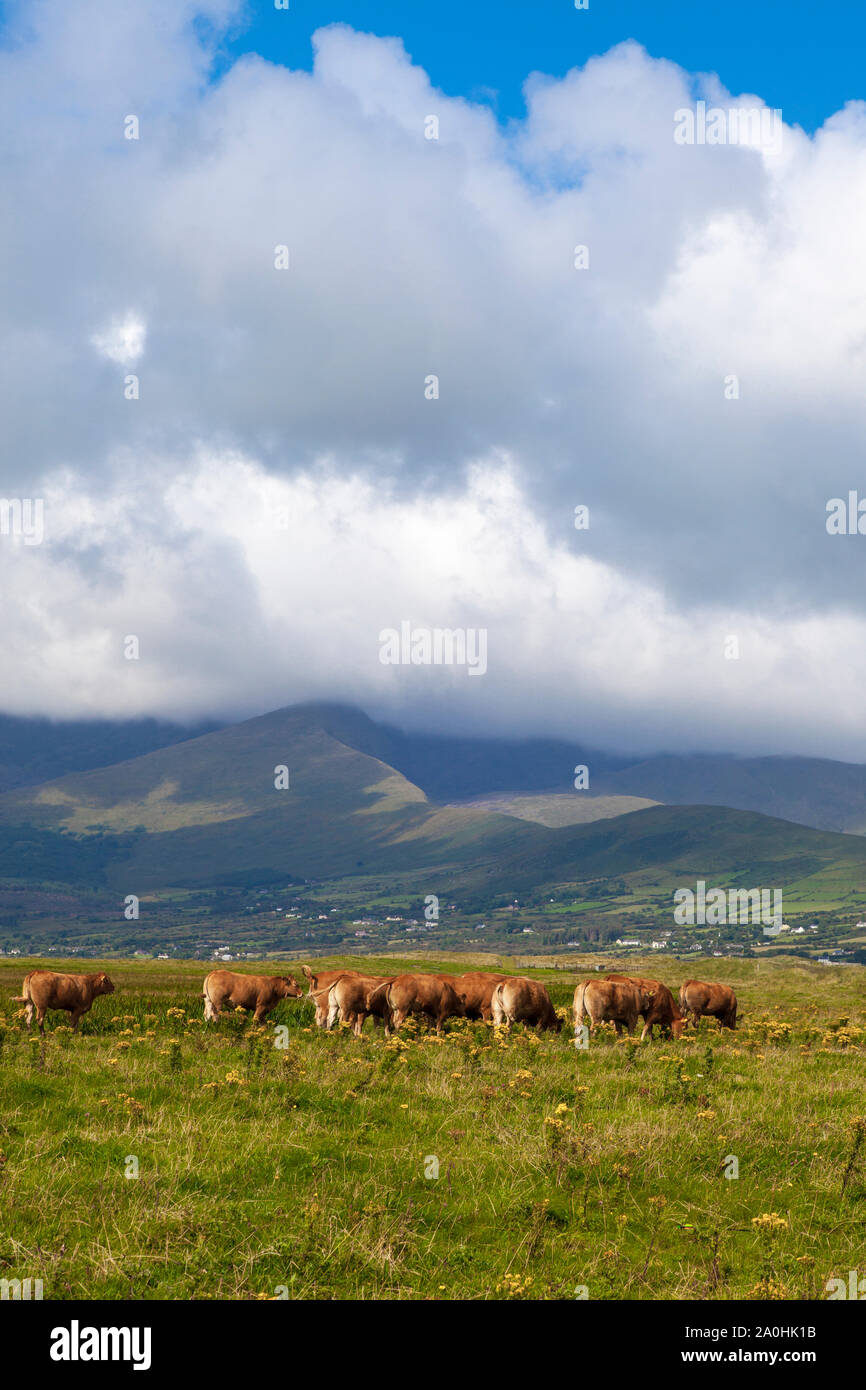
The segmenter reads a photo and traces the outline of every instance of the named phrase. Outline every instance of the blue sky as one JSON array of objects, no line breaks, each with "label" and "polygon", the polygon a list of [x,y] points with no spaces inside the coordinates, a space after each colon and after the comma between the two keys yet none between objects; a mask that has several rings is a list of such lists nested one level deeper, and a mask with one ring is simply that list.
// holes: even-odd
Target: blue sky
[{"label": "blue sky", "polygon": [[441,0],[434,3],[400,0],[292,0],[289,12],[274,10],[272,0],[249,0],[249,25],[229,47],[233,54],[250,51],[295,68],[311,67],[310,35],[321,25],[338,22],[381,36],[399,35],[413,58],[446,94],[490,100],[501,118],[523,115],[522,82],[534,69],[558,76],[625,39],[636,38],[653,56],[669,58],[692,72],[715,72],[732,93],[754,93],[783,112],[783,118],[811,132],[848,100],[866,96],[863,53],[866,13],[860,0],[728,0],[723,3],[677,3],[673,0],[590,0],[589,11],[576,11],[571,0]]}]

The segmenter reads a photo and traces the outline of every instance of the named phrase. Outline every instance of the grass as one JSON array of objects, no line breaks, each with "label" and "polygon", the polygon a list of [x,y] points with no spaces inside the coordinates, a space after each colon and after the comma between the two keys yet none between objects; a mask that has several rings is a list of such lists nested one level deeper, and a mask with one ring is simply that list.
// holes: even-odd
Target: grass
[{"label": "grass", "polygon": [[[388,1042],[368,1023],[364,1039],[314,1030],[310,1004],[284,1001],[262,1028],[234,1014],[206,1028],[201,1017],[202,962],[110,962],[118,993],[98,1000],[75,1037],[53,1013],[45,1039],[28,1037],[11,998],[32,962],[0,963],[0,1278],[42,1278],[45,1298],[257,1299],[261,1298],[478,1299],[618,1299],[822,1298],[827,1280],[862,1266],[866,1223],[866,1015],[861,967],[829,969],[791,960],[723,962],[747,1016],[734,1035],[705,1024],[685,1042],[618,1040],[607,1031],[581,1053],[567,1026],[558,1037],[454,1021],[441,1039],[415,1028]],[[564,1009],[579,975],[549,967],[535,970]],[[667,982],[717,975],[722,962],[665,962]],[[367,971],[419,968],[419,960],[363,959]],[[423,968],[467,968],[461,957],[423,961]],[[635,974],[659,969],[650,960],[629,963]]]}]

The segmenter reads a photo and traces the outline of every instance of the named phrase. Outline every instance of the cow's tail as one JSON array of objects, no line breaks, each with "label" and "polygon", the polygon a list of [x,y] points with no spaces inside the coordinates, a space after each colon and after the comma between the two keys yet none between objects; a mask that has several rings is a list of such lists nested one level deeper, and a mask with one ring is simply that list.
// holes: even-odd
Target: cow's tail
[{"label": "cow's tail", "polygon": [[502,996],[503,988],[507,981],[500,981],[493,990],[491,997],[491,1013],[494,1024],[497,1024],[497,1010],[503,1017],[505,1013]]},{"label": "cow's tail", "polygon": [[24,980],[22,988],[22,995],[13,997],[12,1002],[27,1004],[32,1002],[32,997],[30,983],[30,975],[27,975]]},{"label": "cow's tail", "polygon": [[209,974],[205,979],[203,986],[204,1014],[206,1021],[217,1021],[219,1015],[216,1006],[209,993],[208,986],[211,977]]},{"label": "cow's tail", "polygon": [[326,988],[315,991],[316,999],[323,993],[327,995],[327,1011],[325,1027],[329,1030],[338,1017],[343,1020],[343,1010],[334,993],[345,976],[341,976]]},{"label": "cow's tail", "polygon": [[583,1023],[588,1011],[585,1006],[585,993],[589,981],[583,981],[579,985],[575,994],[573,1009],[574,1026],[579,1026]]}]

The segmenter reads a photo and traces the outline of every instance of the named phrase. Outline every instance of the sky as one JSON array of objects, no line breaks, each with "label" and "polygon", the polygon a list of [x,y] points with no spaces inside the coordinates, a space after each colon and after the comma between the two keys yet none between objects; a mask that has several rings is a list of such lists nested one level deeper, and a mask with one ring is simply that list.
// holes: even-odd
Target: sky
[{"label": "sky", "polygon": [[722,4],[651,4],[644,0],[591,0],[586,10],[576,10],[573,0],[471,0],[437,0],[436,4],[408,4],[403,0],[357,0],[343,5],[322,0],[290,0],[289,11],[277,10],[271,0],[253,0],[222,45],[228,61],[250,51],[295,69],[312,67],[312,33],[335,21],[378,36],[399,35],[413,61],[425,69],[434,85],[450,96],[463,96],[488,105],[501,121],[526,116],[523,83],[533,70],[560,78],[570,69],[628,39],[638,40],[651,56],[670,59],[691,73],[716,73],[730,92],[759,93],[768,106],[783,109],[786,121],[812,132],[863,89],[862,45],[866,36],[866,14],[857,0],[830,0],[819,7],[810,0],[727,0]]},{"label": "sky", "polygon": [[[2,211],[0,550],[0,708],[7,713],[78,717],[238,718],[306,699],[344,700],[407,727],[565,737],[629,752],[694,749],[798,753],[865,761],[866,591],[857,521],[866,428],[866,110],[855,68],[859,17],[854,5],[674,8],[625,5],[329,6],[294,3],[288,12],[218,0],[60,6],[36,0],[3,9],[0,80]],[[382,633],[402,625],[486,634],[487,667],[382,663]],[[854,534],[828,533],[828,505],[853,493]],[[711,137],[697,105],[719,113]]]}]

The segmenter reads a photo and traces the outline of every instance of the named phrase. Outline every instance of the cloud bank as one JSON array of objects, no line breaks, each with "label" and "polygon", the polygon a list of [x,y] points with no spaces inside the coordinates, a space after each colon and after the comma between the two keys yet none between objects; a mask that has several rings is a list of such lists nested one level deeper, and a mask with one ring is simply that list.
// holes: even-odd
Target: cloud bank
[{"label": "cloud bank", "polygon": [[[0,59],[4,152],[3,263],[15,267],[0,312],[5,447],[0,496],[44,498],[45,540],[37,546],[0,534],[0,706],[17,714],[235,716],[306,698],[348,699],[404,724],[565,735],[630,749],[690,747],[807,752],[866,759],[857,696],[866,676],[862,535],[828,536],[825,503],[861,486],[866,338],[866,105],[852,102],[812,137],[786,124],[779,147],[676,144],[674,112],[696,102],[761,107],[625,43],[558,80],[527,74],[527,118],[501,129],[488,109],[440,94],[397,41],[333,26],[317,32],[312,75],[248,56],[209,80],[222,32],[238,18],[230,3],[105,8],[85,2],[69,10],[37,3],[13,14]],[[418,625],[488,629],[489,672],[477,681],[456,669],[381,666],[378,633],[407,619]],[[589,507],[589,529],[574,529],[575,506]],[[128,635],[139,637],[139,660],[123,657]]]}]

